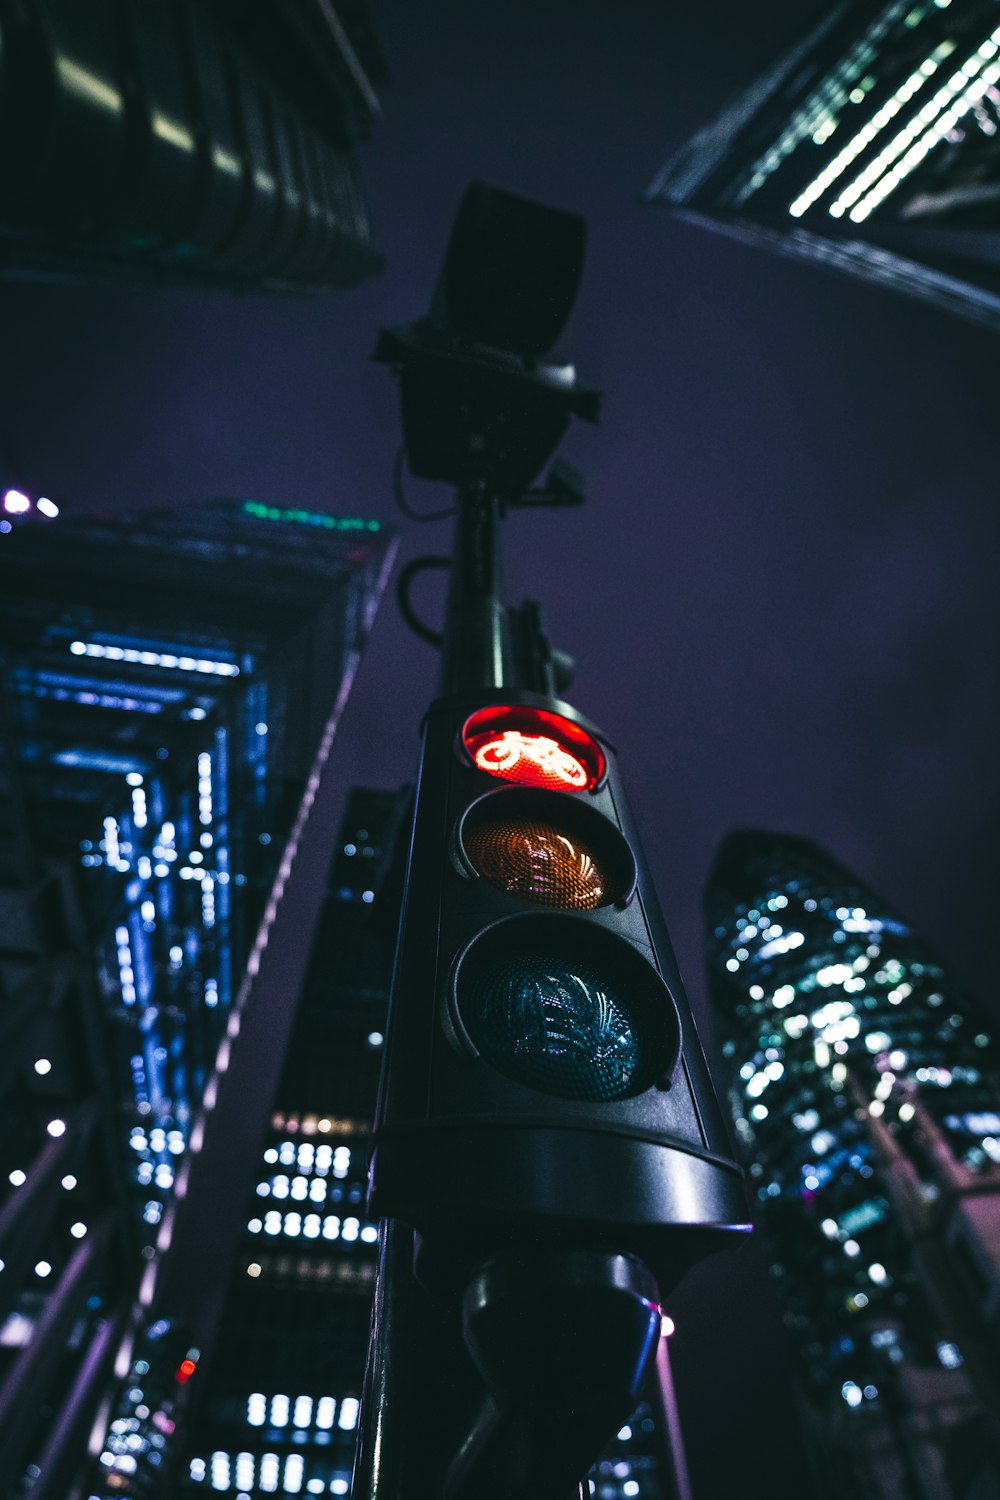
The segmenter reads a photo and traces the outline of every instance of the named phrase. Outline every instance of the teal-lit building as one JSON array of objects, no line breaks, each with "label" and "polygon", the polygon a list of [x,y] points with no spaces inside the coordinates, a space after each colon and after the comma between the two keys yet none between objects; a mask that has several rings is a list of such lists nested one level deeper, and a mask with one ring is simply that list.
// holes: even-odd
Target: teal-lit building
[{"label": "teal-lit building", "polygon": [[649,201],[665,205],[681,217],[753,244],[850,273],[914,295],[991,327],[1000,328],[1000,234],[996,213],[1000,192],[1000,19],[992,0],[843,0],[827,9],[821,21],[671,157],[647,192]]},{"label": "teal-lit building", "polygon": [[0,1490],[41,1500],[77,1495],[143,1493],[167,1461],[200,1356],[219,1320],[223,1291],[214,1268],[232,1253],[320,908],[337,826],[339,793],[330,769],[333,743],[396,546],[379,522],[236,500],[110,518],[66,519],[50,500],[9,490],[0,497],[0,647],[5,764],[0,799],[0,982],[3,1036],[0,1096],[5,1124],[0,1155]]},{"label": "teal-lit building", "polygon": [[730,835],[718,852],[705,895],[708,968],[717,1026],[730,1072],[729,1098],[736,1134],[747,1162],[775,1288],[798,1356],[806,1424],[822,1493],[948,1500],[1000,1494],[996,1421],[1000,1406],[1000,1072],[993,1030],[899,915],[827,853],[803,838],[750,831]]}]

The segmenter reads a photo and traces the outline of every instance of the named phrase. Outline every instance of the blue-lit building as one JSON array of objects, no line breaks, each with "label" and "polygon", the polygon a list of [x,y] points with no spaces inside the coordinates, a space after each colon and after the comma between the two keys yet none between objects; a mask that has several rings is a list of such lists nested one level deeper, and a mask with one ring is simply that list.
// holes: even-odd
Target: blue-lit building
[{"label": "blue-lit building", "polygon": [[820,22],[671,157],[648,191],[648,200],[668,206],[678,216],[753,244],[869,279],[995,328],[1000,327],[1000,237],[995,213],[1000,187],[1000,23],[993,0],[844,0],[827,8]]},{"label": "blue-lit building", "polygon": [[4,1031],[0,1083],[6,1127],[0,1152],[0,1489],[57,1500],[78,1492],[80,1460],[89,1452],[111,1495],[131,1492],[163,1464],[201,1349],[219,1318],[223,1290],[204,1269],[238,1237],[240,1204],[253,1170],[316,923],[336,825],[337,790],[328,772],[332,744],[395,547],[379,522],[240,501],[109,519],[65,520],[50,503],[7,492],[0,541],[0,636],[5,767],[0,794],[0,969]]},{"label": "blue-lit building", "polygon": [[756,1195],[758,1219],[801,1372],[804,1417],[822,1494],[949,1499],[1000,1495],[1000,1070],[993,1030],[898,914],[828,854],[803,838],[742,831],[723,841],[705,895],[709,978],[719,1032],[731,1071],[730,1106]]}]

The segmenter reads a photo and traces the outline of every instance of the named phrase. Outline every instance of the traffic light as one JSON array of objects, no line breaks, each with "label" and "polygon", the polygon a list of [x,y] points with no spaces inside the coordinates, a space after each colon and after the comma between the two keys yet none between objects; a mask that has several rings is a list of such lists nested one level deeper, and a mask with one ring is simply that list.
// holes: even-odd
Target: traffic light
[{"label": "traffic light", "polygon": [[744,1195],[666,932],[627,808],[611,743],[571,708],[541,694],[493,688],[438,701],[427,717],[370,1181],[372,1212],[401,1219],[418,1229],[428,1275],[469,1272],[485,1257],[524,1244],[636,1254],[651,1268],[663,1290],[728,1232],[747,1227]]},{"label": "traffic light", "polygon": [[[573,416],[596,421],[599,396],[577,385],[573,366],[542,361],[569,313],[582,265],[583,221],[475,183],[464,198],[429,315],[406,328],[382,332],[375,354],[399,375],[405,451],[412,474],[457,485],[453,556],[414,559],[399,580],[404,616],[419,635],[442,644],[441,693],[426,718],[369,1180],[369,1211],[385,1219],[355,1487],[359,1499],[540,1500],[585,1493],[582,1477],[637,1404],[660,1335],[662,1297],[691,1263],[748,1225],[743,1191],[666,933],[619,782],[615,752],[607,737],[556,697],[571,679],[571,661],[548,645],[533,601],[515,610],[502,603],[498,587],[497,526],[510,507],[580,503],[583,482],[556,466],[541,489],[530,487]],[[432,565],[451,569],[443,634],[419,621],[408,595],[411,576]]]}]

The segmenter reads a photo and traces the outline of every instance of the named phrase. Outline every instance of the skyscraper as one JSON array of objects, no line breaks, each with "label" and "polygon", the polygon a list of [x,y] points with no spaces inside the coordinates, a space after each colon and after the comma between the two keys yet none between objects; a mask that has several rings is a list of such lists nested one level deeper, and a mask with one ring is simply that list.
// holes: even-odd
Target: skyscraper
[{"label": "skyscraper", "polygon": [[755,244],[859,275],[1000,328],[1000,240],[995,211],[1000,189],[1000,27],[992,0],[846,0],[828,10],[821,22],[672,157],[649,189],[648,198],[693,221]]},{"label": "skyscraper", "polygon": [[821,849],[802,838],[741,831],[722,843],[705,894],[710,984],[724,1050],[732,1072],[729,1104],[746,1154],[777,1291],[798,1352],[807,1422],[831,1493],[948,1498],[1000,1494],[997,1419],[1000,1401],[1000,1072],[993,1033],[929,950],[887,904]]},{"label": "skyscraper", "polygon": [[5,12],[0,74],[0,129],[8,143],[0,168],[0,270],[9,273],[288,288],[352,282],[379,269],[353,157],[354,141],[380,112],[373,84],[383,70],[366,4],[356,3],[338,13],[323,0],[294,0],[250,7],[227,0],[149,0],[140,7],[111,0],[40,0]]},{"label": "skyscraper", "polygon": [[373,1292],[377,1227],[364,1216],[364,1185],[398,915],[401,870],[395,857],[410,803],[406,788],[399,794],[355,790],[350,796],[286,1059],[261,1148],[215,1348],[197,1379],[205,1382],[191,1428],[185,1434],[186,1458],[172,1480],[171,1494],[220,1493],[348,1494],[350,1487]]},{"label": "skyscraper", "polygon": [[[158,1467],[184,1393],[189,1353],[214,1325],[223,1291],[205,1271],[236,1237],[243,1180],[251,1173],[319,909],[338,793],[327,768],[333,739],[395,547],[379,523],[241,501],[106,520],[68,521],[10,491],[4,498],[2,574],[3,719],[6,743],[2,853],[3,1107],[5,1120],[0,1208],[0,1487],[18,1483],[31,1497],[69,1495],[88,1443],[118,1494]],[[148,1352],[155,1343],[169,1362],[170,1408],[137,1397],[125,1428],[110,1372],[136,1390],[135,1373],[162,1378]]]}]

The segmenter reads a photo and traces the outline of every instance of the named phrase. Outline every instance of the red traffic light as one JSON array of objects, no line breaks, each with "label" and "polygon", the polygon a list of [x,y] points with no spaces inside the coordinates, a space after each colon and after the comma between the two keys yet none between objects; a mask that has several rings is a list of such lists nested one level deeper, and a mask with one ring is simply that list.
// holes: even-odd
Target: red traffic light
[{"label": "red traffic light", "polygon": [[477,768],[499,778],[524,785],[573,792],[592,791],[602,782],[606,769],[606,758],[598,742],[582,728],[563,716],[550,711],[526,706],[500,705],[478,710],[467,719],[462,729],[462,742],[467,753]]}]

